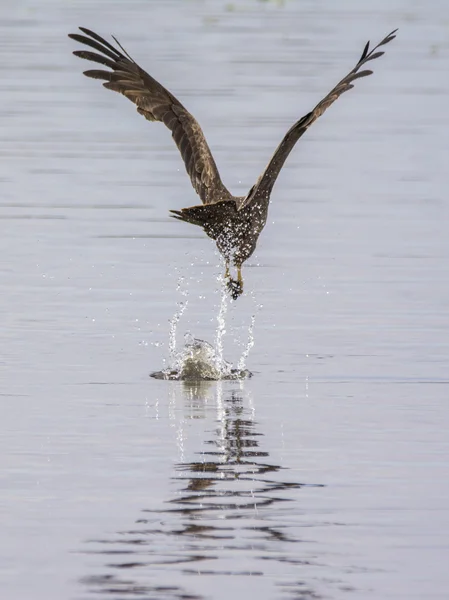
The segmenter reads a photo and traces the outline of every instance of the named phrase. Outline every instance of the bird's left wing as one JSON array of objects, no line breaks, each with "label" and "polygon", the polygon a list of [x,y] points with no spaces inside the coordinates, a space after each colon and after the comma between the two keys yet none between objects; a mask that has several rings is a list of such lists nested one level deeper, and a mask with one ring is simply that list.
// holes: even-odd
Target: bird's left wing
[{"label": "bird's left wing", "polygon": [[307,130],[327,109],[331,104],[345,92],[353,88],[355,80],[372,74],[371,70],[359,71],[365,64],[383,55],[384,51],[377,51],[380,47],[392,41],[395,37],[396,29],[389,34],[378,44],[370,50],[369,41],[365,46],[364,50],[357,64],[316,106],[313,110],[298,121],[291,127],[276,150],[269,163],[257,182],[250,191],[238,204],[239,211],[257,198],[269,198],[274,184],[284,163],[297,141]]}]

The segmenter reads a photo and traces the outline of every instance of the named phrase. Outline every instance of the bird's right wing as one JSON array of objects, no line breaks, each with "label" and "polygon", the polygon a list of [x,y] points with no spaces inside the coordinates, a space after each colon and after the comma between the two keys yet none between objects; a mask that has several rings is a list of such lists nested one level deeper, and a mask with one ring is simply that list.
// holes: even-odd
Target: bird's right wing
[{"label": "bird's right wing", "polygon": [[135,104],[139,113],[151,121],[161,121],[171,130],[173,138],[182,156],[193,186],[205,205],[230,198],[231,195],[222,182],[215,162],[200,126],[195,119],[173,95],[134,62],[115,38],[120,50],[89,29],[79,27],[83,34],[69,34],[69,37],[95,50],[80,50],[73,52],[76,56],[107,66],[110,70],[90,70],[83,72],[87,77],[104,80],[104,86],[108,89],[121,93]]},{"label": "bird's right wing", "polygon": [[357,64],[316,106],[313,110],[298,121],[291,127],[276,150],[265,170],[248,194],[238,205],[239,210],[250,204],[253,199],[260,198],[269,198],[274,184],[284,163],[297,141],[307,130],[326,110],[331,104],[345,92],[353,88],[355,80],[372,74],[372,70],[360,70],[366,63],[383,55],[384,51],[376,51],[382,46],[388,43],[395,38],[396,29],[384,38],[379,44],[370,50],[368,41]]}]

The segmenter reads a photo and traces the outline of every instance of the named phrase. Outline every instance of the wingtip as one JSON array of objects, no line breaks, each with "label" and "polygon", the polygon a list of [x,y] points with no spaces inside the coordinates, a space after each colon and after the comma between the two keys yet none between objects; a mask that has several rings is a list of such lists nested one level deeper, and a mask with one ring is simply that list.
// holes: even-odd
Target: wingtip
[{"label": "wingtip", "polygon": [[85,27],[80,26],[78,27],[80,31],[89,36],[93,33],[92,30],[89,29]]},{"label": "wingtip", "polygon": [[[92,37],[92,31],[84,27],[78,26],[78,30],[89,37]],[[80,34],[76,32],[77,33],[70,33],[69,32],[68,37],[76,41],[80,41]]]},{"label": "wingtip", "polygon": [[386,38],[389,42],[390,41],[396,38],[396,33],[398,32],[399,28],[396,28],[396,29],[389,33]]}]

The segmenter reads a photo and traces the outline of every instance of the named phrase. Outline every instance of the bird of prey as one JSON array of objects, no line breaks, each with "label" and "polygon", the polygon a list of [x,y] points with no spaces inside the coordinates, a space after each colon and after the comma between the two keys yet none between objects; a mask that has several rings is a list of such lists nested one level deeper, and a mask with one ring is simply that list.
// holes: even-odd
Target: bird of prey
[{"label": "bird of prey", "polygon": [[[271,192],[281,169],[297,141],[339,96],[353,87],[355,80],[370,75],[373,71],[366,69],[361,70],[367,63],[383,55],[378,49],[393,40],[397,30],[393,31],[373,48],[367,43],[357,64],[311,111],[295,123],[287,132],[257,181],[245,196],[233,196],[223,184],[217,167],[200,125],[180,101],[135,62],[114,36],[116,47],[91,30],[80,27],[82,33],[69,34],[70,38],[90,48],[74,51],[76,56],[102,65],[108,69],[94,69],[83,72],[88,77],[104,81],[104,87],[122,94],[136,105],[137,111],[150,121],[161,121],[168,127],[184,161],[187,172],[202,204],[170,211],[175,218],[202,227],[207,235],[214,240],[225,261],[225,277],[230,294],[235,299],[243,292],[242,265],[254,252],[258,238],[266,223]],[[230,264],[237,268],[237,279],[230,278]]]}]

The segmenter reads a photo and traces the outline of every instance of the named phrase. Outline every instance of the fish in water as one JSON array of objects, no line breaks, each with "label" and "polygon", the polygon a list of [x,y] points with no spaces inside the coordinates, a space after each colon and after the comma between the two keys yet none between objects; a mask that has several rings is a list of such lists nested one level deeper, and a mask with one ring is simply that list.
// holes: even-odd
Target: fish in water
[{"label": "fish in water", "polygon": [[[299,139],[306,131],[340,95],[352,88],[355,80],[370,75],[373,71],[363,68],[367,63],[383,55],[379,48],[394,40],[397,29],[389,34],[373,48],[367,43],[357,64],[313,109],[294,124],[285,135],[261,175],[245,196],[233,196],[223,183],[213,157],[200,126],[196,120],[180,101],[138,65],[115,38],[116,47],[91,30],[80,27],[81,34],[69,34],[70,38],[94,50],[75,50],[74,55],[104,66],[108,69],[94,69],[83,72],[87,77],[102,80],[106,88],[121,93],[136,105],[137,111],[150,121],[161,121],[168,127],[184,161],[187,172],[202,204],[170,211],[176,219],[202,227],[206,234],[214,240],[225,261],[225,278],[231,296],[236,299],[243,291],[242,265],[254,252],[258,238],[266,223],[270,197],[275,182],[288,156]],[[237,269],[237,278],[233,279],[230,274],[230,264]]]}]

